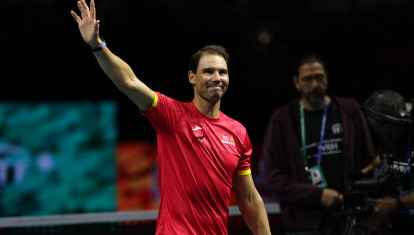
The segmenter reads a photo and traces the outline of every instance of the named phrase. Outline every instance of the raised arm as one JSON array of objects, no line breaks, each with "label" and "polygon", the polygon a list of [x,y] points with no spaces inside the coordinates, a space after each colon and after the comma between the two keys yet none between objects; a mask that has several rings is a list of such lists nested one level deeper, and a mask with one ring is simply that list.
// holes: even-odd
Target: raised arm
[{"label": "raised arm", "polygon": [[96,19],[96,12],[94,0],[90,0],[90,9],[84,0],[77,1],[77,3],[81,16],[78,16],[72,9],[71,14],[72,16],[78,24],[79,29],[83,39],[91,48],[96,48],[103,47],[103,49],[95,52],[93,52],[100,66],[106,74],[118,88],[130,98],[141,110],[146,111],[149,109],[154,99],[154,92],[138,79],[129,65],[110,51],[108,48],[103,45],[103,42],[99,36],[99,25],[100,21]]},{"label": "raised arm", "polygon": [[267,235],[271,234],[270,229],[268,217],[264,205],[262,198],[258,192],[254,184],[251,174],[246,175],[236,175],[235,188],[237,198],[238,206],[246,223],[253,234],[258,235]]}]

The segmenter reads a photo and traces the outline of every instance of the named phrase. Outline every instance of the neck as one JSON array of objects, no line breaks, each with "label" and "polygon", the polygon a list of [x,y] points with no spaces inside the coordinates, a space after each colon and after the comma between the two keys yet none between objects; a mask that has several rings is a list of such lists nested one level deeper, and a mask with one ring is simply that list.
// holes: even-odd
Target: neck
[{"label": "neck", "polygon": [[310,102],[302,96],[301,100],[299,101],[303,103],[303,105],[304,109],[308,111],[319,111],[324,109],[325,102],[325,98],[327,100],[327,104],[329,105],[331,101],[330,97],[325,95],[324,99],[323,99],[319,102],[314,102],[312,103]]},{"label": "neck", "polygon": [[220,99],[216,101],[209,101],[197,96],[195,96],[193,100],[194,104],[199,111],[205,115],[212,118],[217,118],[219,117],[220,105]]}]

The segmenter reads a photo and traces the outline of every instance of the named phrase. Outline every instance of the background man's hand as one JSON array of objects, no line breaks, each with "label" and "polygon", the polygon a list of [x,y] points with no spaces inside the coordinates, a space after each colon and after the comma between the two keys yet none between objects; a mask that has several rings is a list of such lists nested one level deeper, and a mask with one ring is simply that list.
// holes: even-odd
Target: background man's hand
[{"label": "background man's hand", "polygon": [[323,190],[321,201],[322,206],[326,207],[328,208],[337,206],[341,203],[343,199],[343,195],[342,195],[337,191],[332,189],[326,188]]},{"label": "background man's hand", "polygon": [[362,227],[363,226],[369,228],[374,228],[378,226],[383,222],[395,211],[396,211],[396,201],[394,198],[386,199],[381,198],[379,199],[372,199],[368,199],[369,204],[374,206],[373,211],[373,213],[360,223]]}]

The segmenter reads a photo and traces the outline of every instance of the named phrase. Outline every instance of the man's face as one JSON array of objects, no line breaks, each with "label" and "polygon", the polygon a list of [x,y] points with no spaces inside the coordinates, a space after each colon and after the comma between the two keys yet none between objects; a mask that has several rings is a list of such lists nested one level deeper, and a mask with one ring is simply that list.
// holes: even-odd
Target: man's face
[{"label": "man's face", "polygon": [[190,71],[189,74],[189,80],[192,85],[193,83],[195,95],[200,97],[206,100],[213,101],[220,100],[225,93],[228,87],[229,83],[229,78],[228,73],[227,64],[223,57],[218,55],[210,54],[205,54],[200,58],[196,74]]},{"label": "man's face", "polygon": [[327,89],[328,81],[327,75],[323,65],[317,61],[313,63],[303,64],[299,69],[298,77],[294,76],[294,83],[296,88],[301,94],[303,99],[307,100],[311,106],[318,106],[324,101],[324,97]]}]

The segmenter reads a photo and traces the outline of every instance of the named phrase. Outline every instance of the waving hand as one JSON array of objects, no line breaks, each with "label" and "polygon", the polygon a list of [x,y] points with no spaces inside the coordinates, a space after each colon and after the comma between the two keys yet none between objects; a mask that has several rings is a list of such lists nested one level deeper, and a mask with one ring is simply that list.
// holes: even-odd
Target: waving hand
[{"label": "waving hand", "polygon": [[72,16],[78,24],[79,29],[83,39],[87,43],[92,47],[99,46],[102,42],[99,36],[99,20],[96,20],[96,12],[94,0],[90,0],[90,10],[89,8],[84,0],[77,1],[77,3],[81,16],[78,16],[72,9],[71,14]]},{"label": "waving hand", "polygon": [[99,37],[99,25],[100,21],[96,19],[96,12],[94,0],[90,0],[90,10],[85,0],[81,0],[77,2],[81,17],[79,16],[73,11],[70,12],[72,16],[78,24],[79,30],[83,39],[90,47],[95,48],[100,47],[100,50],[92,50],[100,66],[105,73],[120,90],[124,93],[144,112],[150,108],[155,98],[155,93],[137,78],[130,66],[124,61],[109,50],[108,47],[101,47],[103,42]]}]

